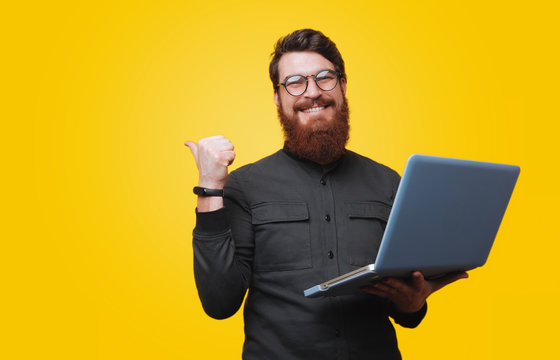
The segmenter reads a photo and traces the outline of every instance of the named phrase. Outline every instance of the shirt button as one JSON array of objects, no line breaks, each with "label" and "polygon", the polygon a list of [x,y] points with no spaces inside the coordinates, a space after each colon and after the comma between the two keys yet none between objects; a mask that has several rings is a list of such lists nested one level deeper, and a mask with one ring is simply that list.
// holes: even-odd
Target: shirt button
[{"label": "shirt button", "polygon": [[332,251],[328,251],[327,255],[329,259],[333,259],[334,257],[334,253]]},{"label": "shirt button", "polygon": [[320,182],[322,185],[326,185],[326,180],[323,178],[321,178]]},{"label": "shirt button", "polygon": [[325,215],[325,221],[330,222],[331,218],[329,214]]}]

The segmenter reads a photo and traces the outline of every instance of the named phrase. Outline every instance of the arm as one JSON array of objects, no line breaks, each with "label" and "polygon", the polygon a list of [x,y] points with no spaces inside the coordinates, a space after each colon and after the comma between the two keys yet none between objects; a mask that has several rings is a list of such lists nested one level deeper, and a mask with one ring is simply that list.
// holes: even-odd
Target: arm
[{"label": "arm", "polygon": [[222,319],[231,316],[239,309],[247,289],[251,266],[252,256],[252,237],[245,238],[243,232],[240,237],[245,239],[247,244],[235,244],[230,225],[245,217],[245,212],[242,205],[243,199],[238,198],[242,193],[237,187],[233,176],[228,177],[227,167],[234,160],[233,145],[222,136],[203,139],[197,144],[190,142],[184,143],[191,149],[199,170],[199,186],[218,189],[224,188],[227,180],[227,194],[231,194],[225,202],[227,208],[224,207],[224,199],[217,197],[198,197],[197,222],[193,234],[193,247],[195,280],[202,305],[206,313],[213,318]]},{"label": "arm", "polygon": [[193,233],[194,275],[199,297],[206,313],[213,318],[222,319],[229,317],[236,313],[241,305],[249,284],[252,253],[251,247],[249,256],[244,256],[242,247],[238,246],[234,242],[226,211],[223,207],[215,212],[197,213],[197,223]]},{"label": "arm", "polygon": [[383,296],[391,300],[393,306],[393,310],[391,315],[397,322],[406,327],[412,327],[417,325],[426,313],[426,300],[431,294],[447,285],[460,279],[467,278],[469,274],[462,272],[448,274],[433,280],[426,280],[419,271],[414,271],[410,280],[406,280],[395,278],[386,278],[380,281],[375,282],[361,289],[368,293]]}]

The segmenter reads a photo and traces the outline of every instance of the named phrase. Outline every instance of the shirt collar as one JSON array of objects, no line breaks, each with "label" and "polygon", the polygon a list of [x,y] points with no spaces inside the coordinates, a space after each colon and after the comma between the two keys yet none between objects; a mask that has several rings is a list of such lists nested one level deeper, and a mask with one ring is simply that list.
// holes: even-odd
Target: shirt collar
[{"label": "shirt collar", "polygon": [[282,151],[291,158],[297,161],[305,163],[321,169],[323,174],[323,175],[328,173],[336,169],[344,160],[347,154],[347,150],[336,160],[330,164],[322,165],[307,159],[301,157],[293,153],[288,150],[285,144],[284,145]]}]

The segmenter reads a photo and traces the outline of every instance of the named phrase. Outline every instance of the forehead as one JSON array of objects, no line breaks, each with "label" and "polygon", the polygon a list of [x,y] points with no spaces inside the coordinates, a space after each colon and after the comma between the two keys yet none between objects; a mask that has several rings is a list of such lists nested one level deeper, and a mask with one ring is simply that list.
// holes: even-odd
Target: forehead
[{"label": "forehead", "polygon": [[290,52],[283,55],[280,59],[278,65],[279,79],[281,80],[290,75],[313,75],[322,70],[328,69],[335,70],[334,66],[331,62],[321,55],[315,52],[307,52]]}]

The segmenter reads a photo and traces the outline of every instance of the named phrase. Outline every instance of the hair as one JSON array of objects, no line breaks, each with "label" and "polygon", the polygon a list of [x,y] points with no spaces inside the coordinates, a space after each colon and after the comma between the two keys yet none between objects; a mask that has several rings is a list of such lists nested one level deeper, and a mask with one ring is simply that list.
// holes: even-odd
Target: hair
[{"label": "hair", "polygon": [[285,54],[291,52],[295,52],[308,51],[315,52],[321,55],[331,62],[334,66],[336,71],[340,73],[341,78],[346,79],[345,66],[341,55],[337,48],[335,43],[322,33],[312,29],[301,29],[293,32],[281,38],[276,42],[274,50],[271,54],[272,58],[269,67],[270,78],[273,84],[274,91],[277,91],[279,81],[278,66],[281,57]]}]

